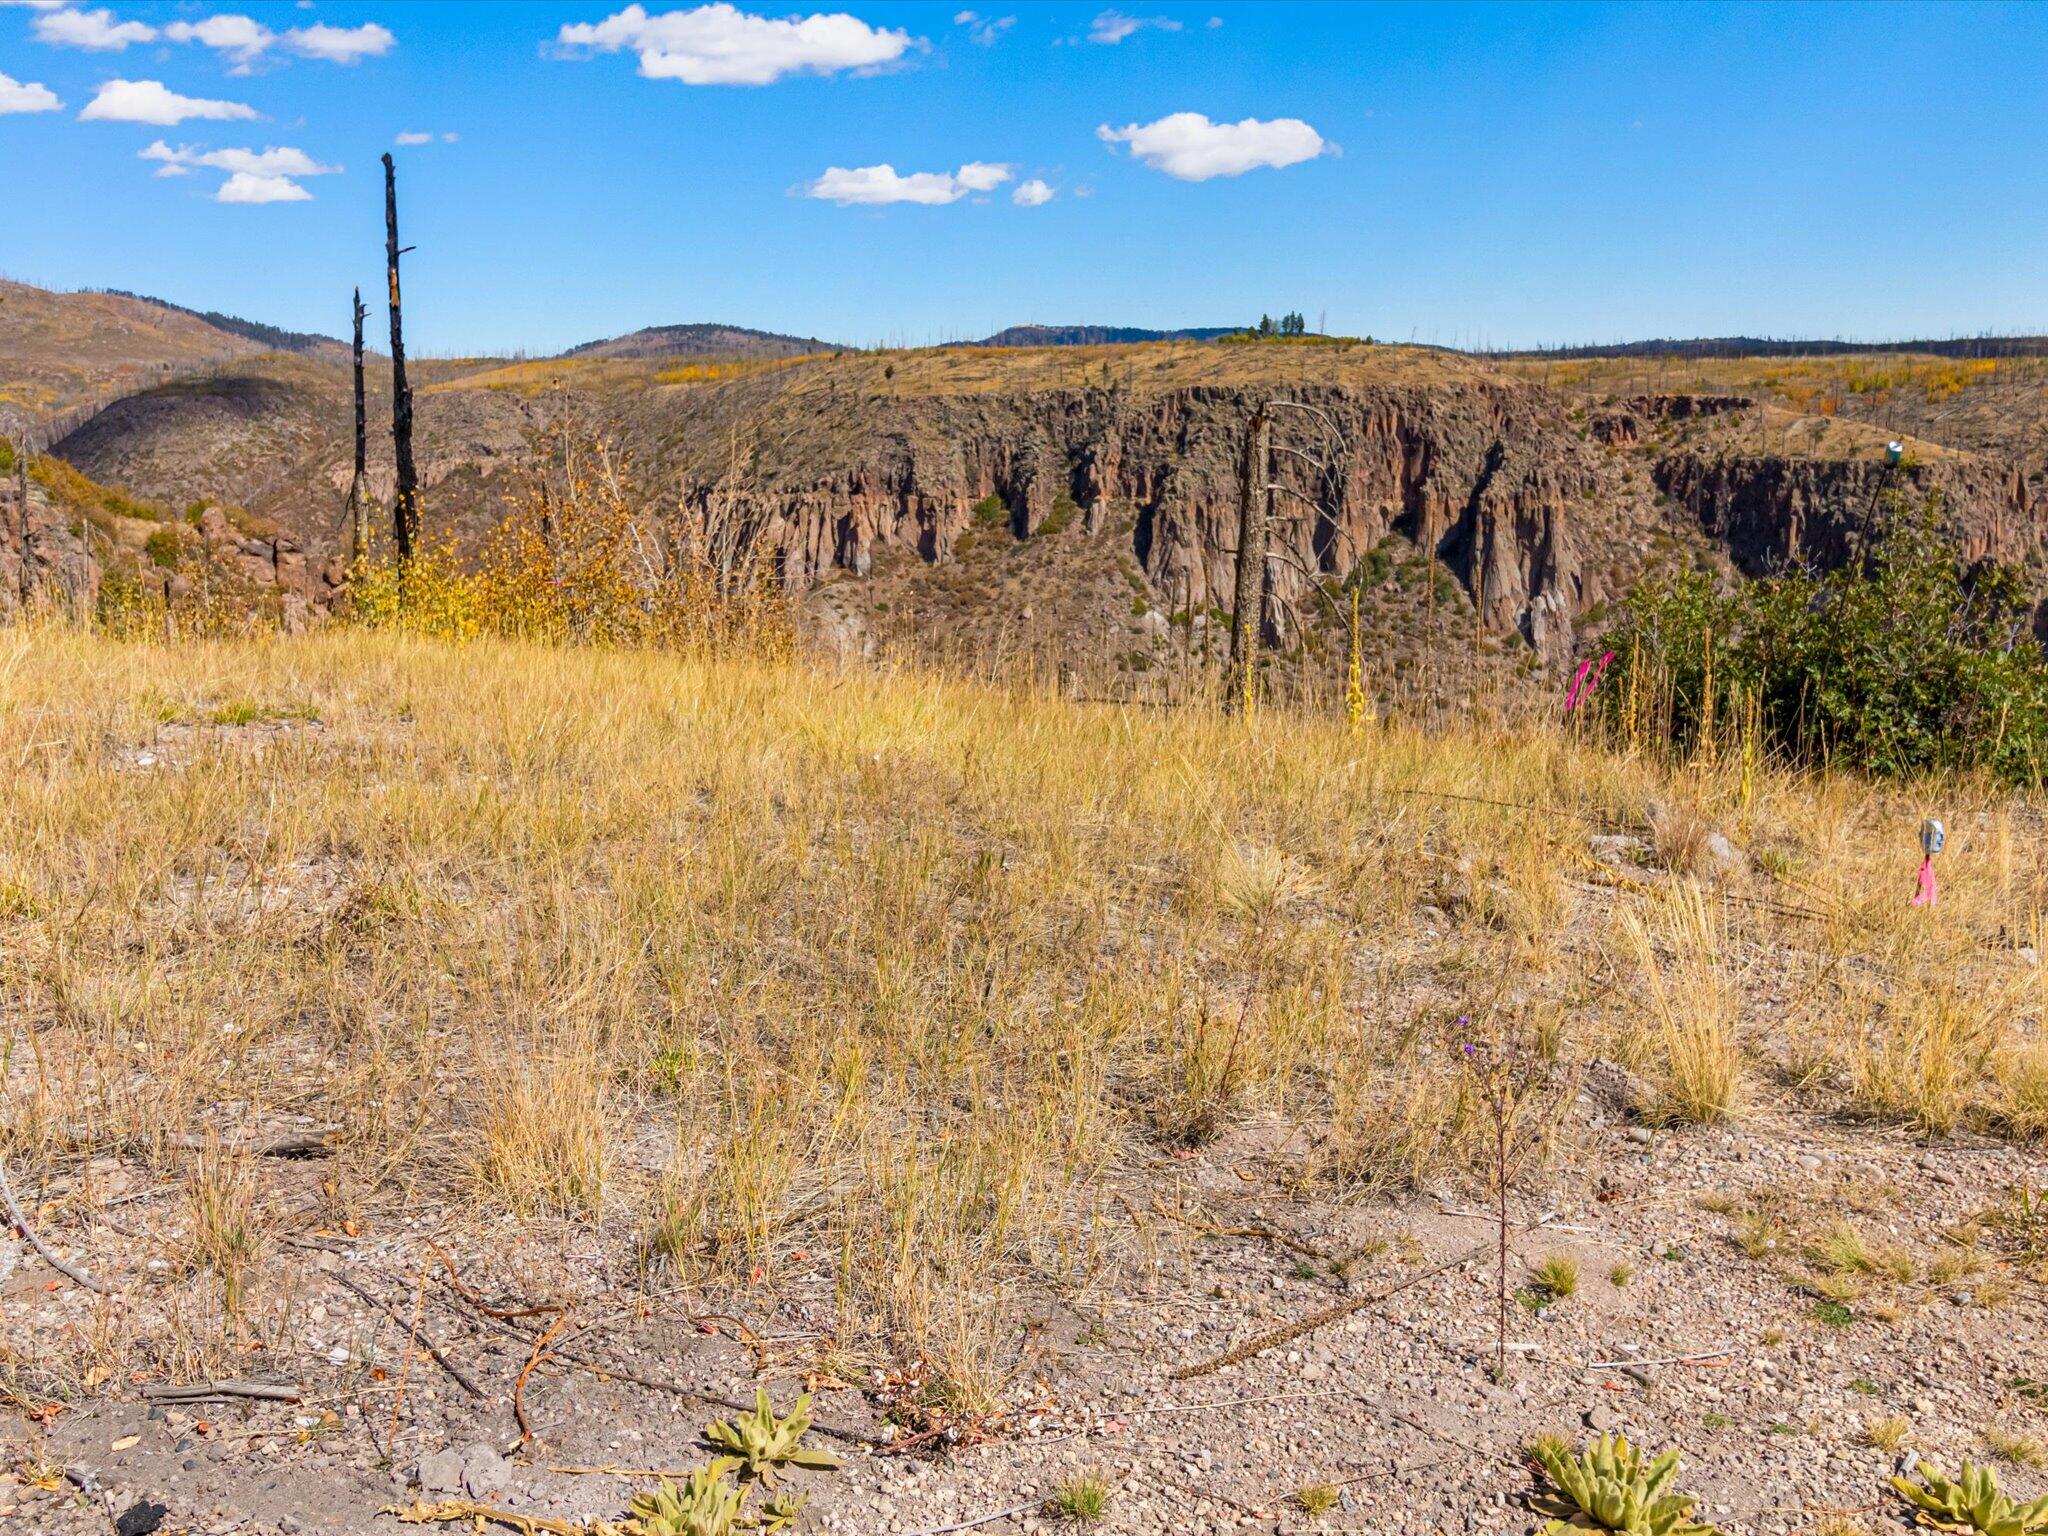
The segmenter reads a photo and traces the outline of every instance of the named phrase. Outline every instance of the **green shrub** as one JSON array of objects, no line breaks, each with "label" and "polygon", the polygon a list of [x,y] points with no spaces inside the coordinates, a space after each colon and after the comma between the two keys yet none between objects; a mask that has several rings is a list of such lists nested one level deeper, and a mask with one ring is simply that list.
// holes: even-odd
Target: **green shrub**
[{"label": "green shrub", "polygon": [[974,505],[972,515],[976,523],[986,527],[1000,527],[1009,521],[1010,513],[1000,498],[992,493]]},{"label": "green shrub", "polygon": [[144,553],[152,564],[163,570],[174,570],[179,562],[182,546],[180,536],[173,526],[165,526],[152,532],[144,542]]},{"label": "green shrub", "polygon": [[2008,783],[2035,784],[2048,748],[2048,660],[2026,630],[2028,601],[2019,576],[1991,563],[1966,568],[1936,527],[1937,500],[1910,511],[1894,496],[1884,511],[1883,532],[1863,559],[1822,575],[1797,570],[1724,590],[1711,575],[1690,571],[1637,589],[1614,639],[1615,674],[1598,694],[1610,715],[1647,708],[1662,714],[1675,747],[1691,751],[1707,734],[1725,735],[1753,719],[1759,746],[1803,765],[1834,764],[1888,777],[1940,770],[1986,769]]},{"label": "green shrub", "polygon": [[1072,522],[1079,510],[1077,505],[1068,494],[1062,492],[1056,495],[1052,507],[1036,533],[1041,537],[1055,535],[1065,530]]}]

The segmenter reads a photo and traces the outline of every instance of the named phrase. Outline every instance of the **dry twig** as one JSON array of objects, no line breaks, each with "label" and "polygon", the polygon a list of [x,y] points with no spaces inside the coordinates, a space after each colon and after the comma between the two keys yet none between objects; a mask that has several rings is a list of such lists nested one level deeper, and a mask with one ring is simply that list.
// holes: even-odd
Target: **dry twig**
[{"label": "dry twig", "polygon": [[514,1416],[520,1430],[522,1445],[532,1440],[532,1432],[525,1410],[523,1396],[528,1379],[572,1315],[570,1310],[565,1309],[556,1315],[545,1330],[535,1339],[529,1356],[516,1379],[512,1397]]},{"label": "dry twig", "polygon": [[402,1327],[407,1327],[409,1343],[412,1348],[421,1348],[460,1386],[473,1398],[479,1401],[487,1400],[487,1394],[420,1331],[415,1329],[387,1303],[347,1276],[337,1271],[328,1276],[335,1282],[383,1312]]},{"label": "dry twig", "polygon": [[141,1388],[141,1395],[152,1402],[183,1403],[221,1401],[236,1398],[283,1402],[299,1402],[302,1396],[301,1388],[295,1383],[229,1379],[204,1381],[183,1385],[148,1384]]},{"label": "dry twig", "polygon": [[[1201,1377],[1251,1358],[1373,1306],[1428,1279],[1486,1254],[1496,1243],[1491,1236],[1480,1243],[1380,1290],[1336,1305],[1256,1337],[1218,1357],[1170,1372],[1168,1380],[1181,1381]],[[1519,1229],[1524,1234],[1549,1224],[1548,1215]]]},{"label": "dry twig", "polygon": [[8,1180],[4,1158],[0,1158],[0,1206],[11,1224],[19,1230],[30,1246],[44,1261],[81,1287],[96,1294],[106,1295],[105,1289],[85,1271],[61,1258],[46,1244],[31,1226],[16,1199]]}]

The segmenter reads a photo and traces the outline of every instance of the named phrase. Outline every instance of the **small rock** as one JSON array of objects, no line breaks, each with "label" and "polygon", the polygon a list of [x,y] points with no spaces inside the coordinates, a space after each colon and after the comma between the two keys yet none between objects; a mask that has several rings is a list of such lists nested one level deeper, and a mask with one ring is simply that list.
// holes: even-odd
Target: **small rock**
[{"label": "small rock", "polygon": [[1744,852],[1722,833],[1717,831],[1708,835],[1703,847],[1704,858],[1713,873],[1724,876],[1739,872],[1746,862]]},{"label": "small rock", "polygon": [[464,1455],[460,1451],[449,1449],[421,1456],[416,1474],[421,1490],[432,1493],[454,1493],[463,1491]]},{"label": "small rock", "polygon": [[505,1496],[512,1491],[516,1479],[513,1470],[493,1446],[479,1442],[471,1445],[462,1454],[461,1477],[462,1485],[472,1498],[482,1499]]},{"label": "small rock", "polygon": [[1618,1428],[1620,1423],[1620,1416],[1610,1404],[1601,1403],[1584,1412],[1583,1421],[1587,1427],[1597,1433],[1609,1433]]}]

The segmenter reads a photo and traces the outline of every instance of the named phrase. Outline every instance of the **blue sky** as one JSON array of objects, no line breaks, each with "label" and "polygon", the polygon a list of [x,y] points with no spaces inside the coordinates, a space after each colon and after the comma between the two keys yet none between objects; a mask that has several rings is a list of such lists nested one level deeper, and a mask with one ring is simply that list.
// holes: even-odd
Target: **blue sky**
[{"label": "blue sky", "polygon": [[2048,7],[994,4],[826,3],[807,7],[393,3],[52,5],[0,2],[0,274],[61,287],[115,286],[330,334],[345,328],[349,286],[381,286],[381,152],[399,146],[410,340],[425,351],[546,350],[651,324],[713,319],[860,343],[926,344],[1029,321],[1167,326],[1232,323],[1293,308],[1337,331],[1472,346],[1731,333],[1891,336],[2048,328]]}]

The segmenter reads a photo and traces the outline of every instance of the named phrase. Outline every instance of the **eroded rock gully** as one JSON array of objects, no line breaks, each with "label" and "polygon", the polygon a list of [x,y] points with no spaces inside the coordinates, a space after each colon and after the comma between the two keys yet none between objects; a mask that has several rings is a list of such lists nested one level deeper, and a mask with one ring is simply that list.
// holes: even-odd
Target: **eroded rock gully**
[{"label": "eroded rock gully", "polygon": [[[1228,608],[1231,601],[1243,429],[1260,396],[1246,389],[1196,387],[1133,398],[1115,389],[1063,391],[1017,397],[962,395],[891,403],[841,467],[817,472],[823,447],[798,430],[765,446],[746,477],[698,481],[685,498],[702,515],[737,506],[755,521],[788,582],[804,587],[834,567],[864,574],[878,548],[900,546],[936,562],[948,559],[991,496],[1016,534],[1035,534],[1055,517],[1130,540],[1131,550],[1162,605],[1176,612]],[[1572,618],[1590,599],[1578,559],[1579,511],[1595,500],[1603,467],[1551,398],[1516,384],[1456,388],[1326,387],[1284,391],[1296,408],[1277,411],[1275,556],[1269,568],[1271,624],[1284,631],[1292,615],[1312,619],[1311,583],[1344,580],[1384,536],[1399,531],[1441,554],[1478,601],[1486,625],[1519,630],[1545,655],[1569,648]]]}]

